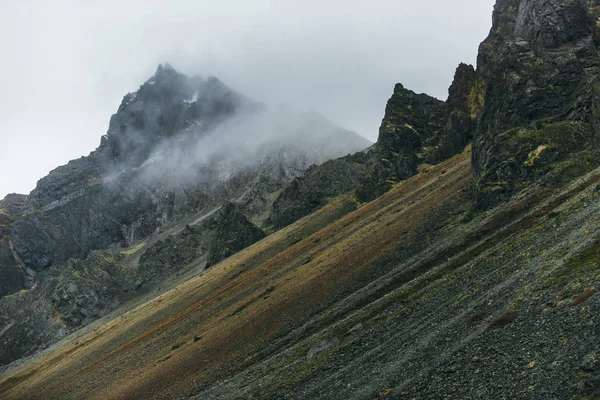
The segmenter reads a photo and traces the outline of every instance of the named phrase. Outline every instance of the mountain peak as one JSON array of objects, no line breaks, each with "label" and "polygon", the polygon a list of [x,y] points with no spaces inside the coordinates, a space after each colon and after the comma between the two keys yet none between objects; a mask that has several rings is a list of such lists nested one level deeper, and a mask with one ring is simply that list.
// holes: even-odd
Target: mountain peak
[{"label": "mountain peak", "polygon": [[177,72],[172,66],[171,64],[167,63],[166,62],[163,66],[162,62],[161,64],[159,64],[156,71],[155,76],[162,74],[166,72]]}]

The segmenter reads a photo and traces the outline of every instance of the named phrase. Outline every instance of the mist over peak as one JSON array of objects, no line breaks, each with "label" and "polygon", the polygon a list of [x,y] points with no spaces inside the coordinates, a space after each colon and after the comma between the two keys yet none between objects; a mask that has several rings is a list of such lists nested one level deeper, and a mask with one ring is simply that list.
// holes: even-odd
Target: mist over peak
[{"label": "mist over peak", "polygon": [[[111,245],[130,245],[154,232],[165,224],[192,215],[203,215],[227,201],[233,201],[258,223],[263,223],[280,189],[312,165],[367,148],[371,143],[357,134],[343,129],[314,112],[300,113],[282,109],[273,110],[235,91],[216,78],[188,77],[165,63],[136,92],[125,95],[97,149],[89,155],[57,168],[40,180],[28,199],[30,204],[46,213],[46,220],[32,214],[15,223],[14,243],[25,263],[35,270],[66,261],[73,257],[85,257],[90,250],[103,249]],[[58,230],[47,229],[48,224],[62,227]],[[71,219],[64,220],[65,213],[70,213]],[[105,211],[108,203],[113,210]],[[63,245],[69,237],[69,246]]]},{"label": "mist over peak", "polygon": [[109,175],[114,175],[114,170],[121,170],[130,166],[146,170],[146,180],[151,176],[161,180],[168,175],[170,181],[197,175],[197,169],[211,164],[218,165],[222,157],[227,157],[234,169],[256,165],[261,157],[261,148],[268,144],[296,148],[310,155],[312,163],[320,163],[330,158],[344,155],[367,147],[370,143],[356,134],[345,130],[313,111],[302,113],[281,109],[275,111],[237,92],[212,75],[205,79],[198,76],[190,77],[178,72],[169,64],[158,66],[156,74],[143,84],[137,92],[127,94],[117,112],[112,116],[107,134],[103,137],[100,150],[104,152],[112,165],[108,166]]}]

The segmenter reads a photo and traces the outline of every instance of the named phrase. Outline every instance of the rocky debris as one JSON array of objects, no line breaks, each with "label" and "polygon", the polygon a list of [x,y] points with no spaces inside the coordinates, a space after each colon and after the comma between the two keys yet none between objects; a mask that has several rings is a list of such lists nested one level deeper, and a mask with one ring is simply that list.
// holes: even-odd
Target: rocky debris
[{"label": "rocky debris", "polygon": [[[27,354],[111,311],[126,299],[170,277],[192,262],[199,265],[209,257],[214,263],[263,237],[264,233],[250,222],[263,223],[269,215],[273,201],[284,186],[311,166],[367,147],[370,143],[356,134],[345,130],[316,114],[280,115],[234,91],[215,78],[186,77],[168,65],[160,65],[153,76],[136,91],[125,96],[98,148],[90,154],[57,168],[41,179],[29,196],[10,195],[0,202],[0,311],[8,314],[0,324],[0,330],[18,342],[1,360],[6,361]],[[205,214],[232,200],[240,205],[233,210],[228,205],[213,226],[194,226],[155,244],[151,239],[139,264],[107,249],[133,246],[161,233],[164,226]],[[28,313],[36,316],[25,322]],[[36,334],[23,333],[36,329]]]},{"label": "rocky debris", "polygon": [[598,151],[598,103],[600,63],[594,37],[597,22],[589,13],[589,4],[583,1],[499,0],[494,10],[493,25],[489,36],[480,46],[477,72],[487,88],[485,103],[475,133],[473,149],[473,169],[476,182],[476,206],[489,207],[516,191],[527,182],[534,181],[546,185],[554,186],[592,169],[600,158]]},{"label": "rocky debris", "polygon": [[387,398],[428,399],[434,398],[465,399],[511,398],[538,399],[596,398],[600,392],[598,335],[600,298],[592,288],[597,283],[600,248],[598,231],[599,193],[594,191],[599,170],[593,175],[560,189],[545,191],[553,201],[550,207],[542,200],[533,201],[542,191],[534,187],[525,188],[521,198],[514,198],[496,208],[479,212],[471,222],[464,222],[457,212],[470,206],[471,198],[467,191],[457,191],[439,208],[427,210],[427,216],[411,234],[399,238],[394,254],[369,264],[353,287],[307,319],[277,335],[256,350],[256,361],[213,381],[209,377],[197,387],[194,399],[276,398],[281,392],[291,399],[366,399],[386,392]]}]

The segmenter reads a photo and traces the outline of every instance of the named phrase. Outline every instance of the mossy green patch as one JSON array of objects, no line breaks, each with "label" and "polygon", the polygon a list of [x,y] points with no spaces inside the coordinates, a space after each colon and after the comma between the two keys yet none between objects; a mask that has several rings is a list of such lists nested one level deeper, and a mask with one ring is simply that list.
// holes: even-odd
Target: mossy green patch
[{"label": "mossy green patch", "polygon": [[120,253],[127,256],[130,256],[136,253],[142,249],[146,244],[146,242],[142,242],[137,245],[128,249],[121,250],[121,252]]}]

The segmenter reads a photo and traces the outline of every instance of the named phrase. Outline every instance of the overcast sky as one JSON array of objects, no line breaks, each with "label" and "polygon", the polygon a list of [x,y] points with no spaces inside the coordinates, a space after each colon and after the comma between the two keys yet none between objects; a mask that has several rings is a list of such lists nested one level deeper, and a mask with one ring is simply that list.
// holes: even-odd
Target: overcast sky
[{"label": "overcast sky", "polygon": [[272,107],[286,105],[300,111],[312,109],[321,113],[335,122],[374,141],[389,97],[397,81],[411,89],[445,99],[455,69],[459,62],[475,63],[478,45],[489,31],[494,0],[199,0],[0,0],[0,199],[10,192],[28,193],[48,171],[96,148],[123,96],[135,90],[153,74],[159,62],[168,62],[183,73],[218,77],[232,88]]}]

